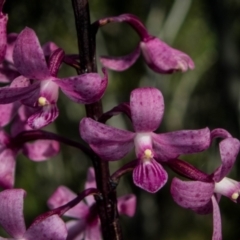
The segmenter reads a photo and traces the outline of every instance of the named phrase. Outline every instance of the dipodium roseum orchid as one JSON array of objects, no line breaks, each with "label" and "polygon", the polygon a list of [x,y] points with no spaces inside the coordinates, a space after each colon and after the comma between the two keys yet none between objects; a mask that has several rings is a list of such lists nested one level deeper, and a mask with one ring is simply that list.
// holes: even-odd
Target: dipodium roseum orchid
[{"label": "dipodium roseum orchid", "polygon": [[82,119],[80,123],[80,135],[101,158],[104,161],[118,160],[124,157],[135,145],[135,150],[137,158],[137,164],[133,171],[133,180],[136,185],[152,193],[157,192],[160,188],[164,186],[167,180],[167,173],[163,168],[161,163],[178,157],[181,154],[186,154],[199,152],[205,150],[210,145],[210,132],[208,128],[197,130],[185,130],[167,133],[158,134],[154,133],[160,124],[164,113],[164,102],[162,94],[158,89],[152,88],[140,88],[132,91],[130,99],[130,109],[134,132],[117,129],[87,118]]},{"label": "dipodium roseum orchid", "polygon": [[101,63],[106,67],[113,70],[119,71],[123,71],[127,69],[134,64],[139,57],[141,52],[142,52],[145,61],[150,68],[154,71],[158,73],[168,74],[177,71],[186,72],[189,68],[192,69],[194,68],[194,64],[191,58],[186,54],[178,50],[171,47],[161,40],[160,39],[149,34],[147,30],[143,24],[136,16],[129,14],[125,14],[114,17],[110,17],[99,20],[96,24],[103,25],[110,22],[125,22],[131,25],[134,29],[139,35],[141,40],[136,49],[130,54],[126,56],[118,57],[101,57]]},{"label": "dipodium roseum orchid", "polygon": [[67,231],[65,223],[62,220],[56,213],[52,215],[43,217],[40,221],[33,222],[30,227],[26,229],[25,223],[23,215],[23,200],[26,194],[23,189],[8,189],[10,190],[5,190],[0,193],[0,224],[3,228],[11,237],[9,238],[0,238],[1,239],[8,239],[37,240],[35,239],[42,240],[65,240],[67,237]]},{"label": "dipodium roseum orchid", "polygon": [[[102,239],[101,236],[100,221],[97,212],[97,207],[94,200],[93,196],[89,196],[85,198],[87,203],[81,202],[65,213],[64,215],[78,220],[72,220],[66,223],[68,231],[68,240],[75,240],[79,239],[90,240],[98,240]],[[64,205],[78,196],[65,186],[60,186],[53,194],[48,201],[49,208],[55,208]],[[134,194],[130,194],[118,198],[118,205],[117,205],[119,213],[127,215],[131,217],[134,215],[136,207],[136,198]],[[85,185],[85,189],[96,188],[95,176],[93,168],[89,168],[88,173],[87,180]]]},{"label": "dipodium roseum orchid", "polygon": [[228,197],[234,202],[239,203],[240,201],[240,183],[232,179],[226,177],[232,168],[239,152],[240,144],[239,140],[233,137],[228,133],[221,129],[216,129],[211,132],[212,139],[216,137],[224,137],[225,139],[220,142],[219,147],[222,164],[207,178],[211,180],[205,182],[201,181],[183,181],[177,178],[174,178],[171,185],[171,193],[176,203],[185,208],[191,209],[196,212],[200,214],[207,214],[213,211],[213,222],[214,228],[212,238],[214,240],[222,240],[221,225],[221,218],[218,203],[222,195]]},{"label": "dipodium roseum orchid", "polygon": [[17,139],[17,135],[22,131],[31,129],[26,123],[25,109],[23,105],[19,110],[18,114],[15,118],[15,120],[11,128],[11,136],[2,130],[0,132],[0,186],[4,188],[12,188],[14,185],[15,175],[16,159],[17,155],[21,152],[30,159],[37,162],[46,160],[51,157],[55,156],[60,150],[59,142],[52,140],[37,140],[33,142],[29,143],[23,143],[21,139]]},{"label": "dipodium roseum orchid", "polygon": [[[65,53],[60,49],[56,49],[53,54],[52,59],[49,60],[49,64],[46,62],[43,50],[35,33],[31,28],[25,28],[18,36],[14,47],[13,54],[14,65],[18,71],[22,76],[14,80],[18,83],[18,87],[4,88],[0,89],[0,104],[4,104],[19,101],[26,105],[37,108],[38,110],[35,114],[28,119],[28,124],[35,129],[43,127],[55,120],[58,115],[58,109],[56,105],[59,88],[73,101],[84,104],[89,104],[98,100],[102,97],[107,85],[107,76],[105,70],[103,79],[98,73],[88,73],[72,77],[59,79],[56,76]],[[31,82],[26,87],[25,83],[27,80]]]}]

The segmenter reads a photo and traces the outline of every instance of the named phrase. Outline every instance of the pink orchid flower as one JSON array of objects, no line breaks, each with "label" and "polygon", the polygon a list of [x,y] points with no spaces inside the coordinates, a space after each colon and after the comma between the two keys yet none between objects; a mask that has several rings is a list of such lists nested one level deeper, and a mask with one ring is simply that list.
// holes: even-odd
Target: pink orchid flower
[{"label": "pink orchid flower", "polygon": [[[134,146],[137,159],[137,164],[133,171],[133,180],[135,185],[152,193],[154,193],[164,186],[167,181],[168,175],[160,163],[176,158],[181,154],[186,154],[199,152],[205,150],[210,145],[210,132],[208,128],[197,130],[185,130],[167,133],[156,134],[154,132],[160,124],[164,113],[164,102],[162,94],[157,88],[139,88],[131,91],[130,104],[130,111],[134,132],[117,129],[98,122],[90,118],[83,118],[80,123],[80,135],[101,158],[104,161],[108,161],[119,160],[129,153]],[[125,106],[121,105],[121,108]]]}]

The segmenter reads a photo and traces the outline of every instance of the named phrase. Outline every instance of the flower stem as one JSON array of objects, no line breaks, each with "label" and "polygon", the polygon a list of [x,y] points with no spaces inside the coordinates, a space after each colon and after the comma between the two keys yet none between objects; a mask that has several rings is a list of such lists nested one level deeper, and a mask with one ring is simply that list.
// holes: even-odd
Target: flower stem
[{"label": "flower stem", "polygon": [[[102,199],[96,198],[97,208],[98,206],[98,212],[101,222],[102,234],[104,240],[122,240],[122,235],[121,230],[119,222],[119,215],[117,209],[117,203],[116,192],[112,190],[110,183],[110,178],[109,167],[108,162],[102,161],[96,154],[92,159],[93,164],[95,172],[96,178],[97,187],[100,192],[102,196]],[[95,35],[92,30],[90,23],[90,17],[88,0],[72,0],[72,4],[74,12],[78,41],[80,68],[78,71],[78,74],[93,72],[97,72],[96,60],[95,57]],[[91,104],[85,106],[87,116],[96,120],[103,114],[101,101]]]}]

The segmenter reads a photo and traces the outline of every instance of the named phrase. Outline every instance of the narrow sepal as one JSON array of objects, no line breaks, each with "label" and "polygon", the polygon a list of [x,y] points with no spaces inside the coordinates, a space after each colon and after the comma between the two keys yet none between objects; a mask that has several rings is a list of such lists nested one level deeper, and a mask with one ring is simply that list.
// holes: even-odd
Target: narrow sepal
[{"label": "narrow sepal", "polygon": [[13,56],[14,64],[18,71],[24,76],[31,79],[43,80],[46,79],[50,76],[50,73],[48,69],[44,54],[38,39],[34,31],[30,28],[27,27],[18,35],[13,52]]},{"label": "narrow sepal", "polygon": [[126,155],[132,149],[134,145],[133,140],[135,134],[127,131],[114,128],[95,121],[90,118],[83,118],[80,123],[80,135],[90,146],[103,160],[116,160],[120,159]]},{"label": "narrow sepal", "polygon": [[130,104],[131,114],[134,130],[137,132],[151,132],[156,130],[160,124],[163,116],[164,110],[164,100],[162,94],[158,89],[154,88],[137,88],[131,92],[130,100]]},{"label": "narrow sepal", "polygon": [[217,201],[215,197],[213,195],[211,199],[212,200],[213,210],[213,231],[212,240],[222,240],[222,229],[221,218],[219,206]]},{"label": "narrow sepal", "polygon": [[184,208],[188,208],[193,210],[197,208],[205,206],[210,200],[214,192],[214,182],[210,183],[198,181],[183,181],[177,178],[173,178],[171,185],[171,193],[174,200],[177,204]]},{"label": "narrow sepal", "polygon": [[22,189],[8,189],[10,190],[5,190],[1,192],[0,193],[0,224],[6,231],[12,237],[17,238],[17,239],[22,237],[26,230],[25,225],[23,214],[23,200],[26,194],[26,192]]},{"label": "narrow sepal", "polygon": [[6,104],[11,103],[13,102],[22,100],[28,97],[28,94],[40,87],[39,86],[38,84],[33,84],[27,87],[2,87],[0,90],[0,104]]},{"label": "narrow sepal", "polygon": [[156,160],[160,161],[164,161],[177,158],[180,154],[187,154],[200,152],[205,150],[209,147],[210,143],[210,132],[208,128],[197,130],[184,130],[167,133],[159,134],[152,133],[153,141],[153,146]]},{"label": "narrow sepal", "polygon": [[104,75],[103,79],[99,74],[95,73],[88,73],[77,76],[66,78],[53,80],[70,99],[78,103],[85,104],[90,104],[99,100],[100,100],[103,95],[105,91],[107,86],[108,80],[107,74],[105,70],[103,70],[104,74]]},{"label": "narrow sepal", "polygon": [[178,71],[184,72],[188,70],[189,69],[193,69],[194,67],[194,63],[190,57],[186,54],[176,49],[172,48],[168,45],[159,39],[155,37],[153,37],[141,42],[141,48],[146,62],[150,68],[154,71],[159,73],[166,74],[172,73]]},{"label": "narrow sepal", "polygon": [[234,138],[227,138],[223,140],[222,140],[219,145],[220,154],[222,163],[214,173],[214,181],[218,182],[224,178],[231,170],[235,162],[237,155],[239,152],[240,143],[238,139]]},{"label": "narrow sepal", "polygon": [[100,59],[101,64],[105,67],[112,70],[119,71],[123,71],[131,67],[136,61],[139,58],[140,54],[140,48],[138,45],[137,48],[131,53],[125,56],[117,57],[101,56]]}]

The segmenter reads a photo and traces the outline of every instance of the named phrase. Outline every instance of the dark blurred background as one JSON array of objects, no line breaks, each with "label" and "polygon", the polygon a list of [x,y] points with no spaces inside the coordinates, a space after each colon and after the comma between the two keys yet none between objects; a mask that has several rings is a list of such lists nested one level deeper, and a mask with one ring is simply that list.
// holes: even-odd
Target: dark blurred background
[{"label": "dark blurred background", "polygon": [[[110,0],[91,0],[90,5],[92,22],[102,17],[127,13],[135,14],[143,21],[151,34],[159,37],[171,45],[189,54],[195,62],[195,69],[186,73],[177,73],[165,76],[157,74],[146,67],[142,58],[130,69],[122,73],[109,71],[109,86],[103,98],[103,104],[105,112],[122,101],[128,101],[130,92],[135,88],[141,86],[154,86],[161,90],[165,98],[165,115],[158,132],[164,132],[185,129],[194,129],[206,127],[213,128],[225,128],[235,137],[239,137],[239,123],[240,97],[239,93],[240,75],[240,43],[240,1],[228,0],[131,0],[114,1]],[[134,218],[122,217],[124,239],[153,240],[196,240],[211,239],[212,233],[212,215],[200,216],[189,210],[183,209],[173,202],[169,190],[171,179],[175,174],[169,170],[169,183],[155,195],[143,191],[134,186],[130,174],[122,179],[118,189],[118,195],[134,192],[137,196],[137,210]],[[91,165],[90,161],[78,150],[62,145],[62,150],[59,155],[50,161],[35,163],[21,156],[17,163],[16,187],[23,188],[27,191],[24,213],[28,224],[39,214],[47,210],[46,201],[56,188],[60,185],[66,185],[76,192],[82,191],[86,175],[86,169]],[[27,0],[7,0],[3,11],[9,14],[8,31],[18,33],[26,26],[33,28],[36,32],[42,44],[51,40],[64,49],[67,54],[77,53],[77,42],[71,0],[43,0],[39,1]],[[139,39],[133,30],[126,24],[111,24],[102,28],[97,35],[97,55],[125,55],[134,49]],[[80,141],[78,127],[80,119],[85,115],[84,106],[73,103],[62,94],[59,100],[60,116],[48,129],[75,140]],[[234,240],[240,239],[240,207],[229,200],[223,197],[220,203],[223,229],[223,239]],[[218,146],[217,142],[207,152],[190,156],[182,157],[201,169],[210,173],[220,164]],[[122,128],[131,129],[131,125],[122,115],[109,121],[109,124]],[[111,163],[111,171],[115,170],[124,163],[134,158],[134,153],[123,160]],[[239,160],[229,176],[240,181],[240,165]],[[59,76],[67,76],[76,75],[75,71],[64,65],[60,72]]]}]

